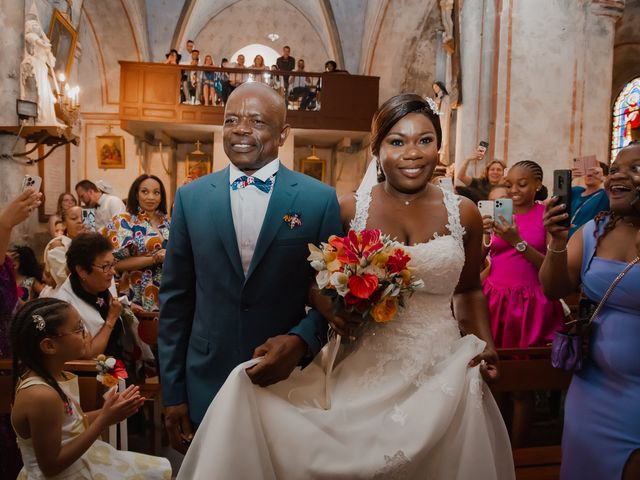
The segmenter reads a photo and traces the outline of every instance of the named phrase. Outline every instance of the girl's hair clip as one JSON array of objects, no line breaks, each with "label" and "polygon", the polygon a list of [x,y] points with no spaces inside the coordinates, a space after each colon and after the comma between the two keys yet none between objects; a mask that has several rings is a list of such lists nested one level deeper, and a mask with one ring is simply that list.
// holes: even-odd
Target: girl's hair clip
[{"label": "girl's hair clip", "polygon": [[435,102],[431,97],[425,96],[424,95],[424,100],[426,101],[430,108],[433,114],[438,115],[440,115],[440,112],[438,110],[437,104]]},{"label": "girl's hair clip", "polygon": [[33,323],[35,324],[35,328],[39,331],[44,331],[46,324],[44,318],[40,315],[34,314],[33,316],[32,314]]}]

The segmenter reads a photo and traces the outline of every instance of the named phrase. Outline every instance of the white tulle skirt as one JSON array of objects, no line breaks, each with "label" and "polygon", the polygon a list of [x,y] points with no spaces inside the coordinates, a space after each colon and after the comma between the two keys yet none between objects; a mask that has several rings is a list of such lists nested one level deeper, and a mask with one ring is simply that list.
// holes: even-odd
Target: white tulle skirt
[{"label": "white tulle skirt", "polygon": [[380,352],[364,348],[338,353],[338,344],[335,340],[327,345],[313,363],[303,370],[296,369],[288,380],[266,388],[253,385],[244,371],[258,360],[244,363],[235,368],[210,406],[182,465],[177,479],[361,479],[370,478],[393,479],[476,479],[514,479],[514,470],[509,439],[500,413],[488,388],[480,376],[479,367],[469,368],[468,362],[483,350],[485,343],[470,335],[453,341],[442,355],[425,368],[408,368],[401,351],[397,351],[398,361],[385,361],[383,372],[372,367],[379,364]]}]

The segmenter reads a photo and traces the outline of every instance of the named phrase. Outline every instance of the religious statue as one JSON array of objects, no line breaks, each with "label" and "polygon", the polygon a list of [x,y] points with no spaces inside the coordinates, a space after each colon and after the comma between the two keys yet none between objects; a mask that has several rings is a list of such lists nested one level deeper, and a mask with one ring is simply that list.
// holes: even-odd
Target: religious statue
[{"label": "religious statue", "polygon": [[432,87],[435,97],[435,101],[438,108],[440,118],[442,134],[442,139],[440,151],[440,162],[444,165],[449,165],[449,144],[451,120],[451,110],[450,97],[446,87],[443,82],[437,81],[433,83]]},{"label": "religious statue", "polygon": [[42,29],[37,10],[33,2],[25,20],[24,49],[24,56],[21,66],[21,97],[26,100],[30,92],[29,79],[33,78],[37,96],[38,116],[35,122],[39,125],[65,126],[57,121],[54,106],[56,101],[49,79],[49,73],[53,73],[53,69],[56,60],[51,50],[51,43]]},{"label": "religious statue", "polygon": [[446,51],[450,54],[455,50],[454,29],[454,24],[452,16],[454,4],[454,0],[440,0],[441,20],[444,28],[442,42]]}]

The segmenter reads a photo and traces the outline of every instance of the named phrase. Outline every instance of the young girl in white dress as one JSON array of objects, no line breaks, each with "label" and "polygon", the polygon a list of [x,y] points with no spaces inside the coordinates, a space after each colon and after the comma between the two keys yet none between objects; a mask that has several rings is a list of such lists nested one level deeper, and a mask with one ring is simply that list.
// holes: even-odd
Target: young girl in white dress
[{"label": "young girl in white dress", "polygon": [[11,339],[14,356],[14,381],[17,385],[11,417],[24,464],[17,480],[49,479],[82,480],[131,479],[171,479],[171,467],[167,459],[131,452],[122,452],[97,438],[109,426],[120,422],[136,412],[143,404],[144,398],[140,396],[138,387],[131,386],[121,393],[109,391],[102,409],[84,414],[80,407],[78,377],[63,370],[65,362],[84,357],[87,346],[86,332],[78,312],[68,303],[57,299],[43,298],[28,302],[18,311],[11,327]]},{"label": "young girl in white dress", "polygon": [[488,308],[480,285],[482,218],[474,204],[430,183],[441,142],[440,124],[435,107],[419,95],[403,94],[386,101],[373,119],[372,154],[379,159],[379,179],[364,187],[340,204],[344,224],[356,230],[378,229],[405,244],[415,275],[425,283],[390,322],[379,324],[369,321],[357,326],[358,319],[336,316],[321,296],[315,295],[315,305],[339,334],[357,338],[342,346],[339,335],[331,340],[308,367],[294,370],[288,379],[265,388],[253,385],[245,371],[260,361],[259,357],[236,367],[212,402],[182,464],[178,479],[353,479],[508,480],[515,477],[508,435],[499,411],[484,380],[497,379],[497,355],[491,339]]}]

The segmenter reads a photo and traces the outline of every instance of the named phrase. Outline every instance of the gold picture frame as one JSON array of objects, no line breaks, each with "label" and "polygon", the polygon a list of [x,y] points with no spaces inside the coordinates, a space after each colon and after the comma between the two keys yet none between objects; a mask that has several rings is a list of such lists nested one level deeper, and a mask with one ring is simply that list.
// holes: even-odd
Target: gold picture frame
[{"label": "gold picture frame", "polygon": [[99,136],[96,136],[96,155],[98,162],[98,167],[102,169],[124,169],[126,164],[125,161],[125,144],[123,136],[111,135],[103,135]]},{"label": "gold picture frame", "polygon": [[56,59],[54,71],[58,77],[62,72],[68,80],[73,63],[77,40],[77,31],[65,16],[59,10],[54,9],[52,16],[48,34],[49,41],[51,42],[51,50]]},{"label": "gold picture frame", "polygon": [[326,161],[314,156],[312,157],[305,158],[300,161],[300,168],[301,172],[318,180],[322,182],[325,182]]}]

